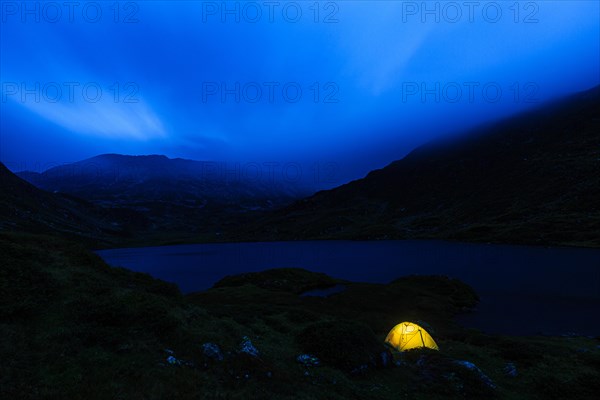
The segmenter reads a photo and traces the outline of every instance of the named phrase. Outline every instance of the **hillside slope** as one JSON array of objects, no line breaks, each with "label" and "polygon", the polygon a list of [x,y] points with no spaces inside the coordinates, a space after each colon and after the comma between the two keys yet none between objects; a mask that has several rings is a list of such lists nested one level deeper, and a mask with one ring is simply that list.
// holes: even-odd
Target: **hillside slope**
[{"label": "hillside slope", "polygon": [[62,193],[84,199],[100,207],[115,210],[135,227],[137,240],[134,244],[185,242],[199,236],[215,239],[227,226],[237,226],[238,221],[255,212],[272,210],[288,205],[312,192],[269,173],[256,163],[255,169],[247,165],[225,165],[221,163],[168,158],[160,155],[130,156],[115,154],[105,154],[78,162],[52,168],[42,173],[22,172],[17,175],[43,190]]},{"label": "hillside slope", "polygon": [[68,237],[75,238],[93,246],[105,245],[118,238],[128,235],[122,223],[109,212],[77,198],[49,193],[39,189],[21,179],[8,170],[4,165],[0,163],[0,231],[18,231],[59,234]]},{"label": "hillside slope", "polygon": [[358,180],[329,191],[324,191],[268,217],[237,237],[249,236],[258,231],[263,238],[295,239],[316,238],[328,239],[335,238],[369,239],[376,238],[437,238],[461,240],[553,245],[600,246],[600,123],[600,87],[565,100],[487,127],[481,131],[454,140],[434,143],[417,149],[403,159]]},{"label": "hillside slope", "polygon": [[104,154],[81,161],[52,168],[42,173],[24,172],[16,174],[38,187],[47,190],[68,193],[94,202],[125,205],[129,206],[146,202],[167,202],[180,207],[188,207],[233,206],[243,208],[271,208],[275,204],[288,204],[295,199],[305,196],[307,192],[263,171],[240,165],[226,165],[222,163],[188,160],[179,158],[171,159],[162,155],[132,156],[116,154]]}]

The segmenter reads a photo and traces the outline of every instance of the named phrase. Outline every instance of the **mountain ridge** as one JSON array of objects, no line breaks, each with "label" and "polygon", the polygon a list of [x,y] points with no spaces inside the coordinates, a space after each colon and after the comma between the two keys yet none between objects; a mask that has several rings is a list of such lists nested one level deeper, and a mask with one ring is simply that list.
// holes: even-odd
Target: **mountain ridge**
[{"label": "mountain ridge", "polygon": [[365,177],[333,189],[319,192],[265,218],[264,222],[255,223],[245,232],[232,235],[242,239],[251,232],[259,232],[262,239],[278,237],[288,239],[440,239],[523,244],[566,245],[599,247],[600,213],[600,86],[587,91],[488,126],[478,135],[469,134],[447,141],[435,141],[415,149],[405,157],[381,169],[372,171]]},{"label": "mountain ridge", "polygon": [[151,237],[150,241],[155,244],[154,237],[159,243],[192,240],[198,235],[213,237],[219,235],[225,225],[234,225],[248,214],[261,210],[268,210],[287,205],[307,194],[303,187],[296,187],[288,182],[265,176],[255,176],[241,169],[229,169],[223,163],[189,160],[178,158],[172,159],[162,155],[131,156],[111,153],[100,155],[77,162],[55,167],[41,173],[21,172],[16,175],[43,190],[54,193],[83,199],[98,207],[111,210],[130,222],[138,237],[143,238]]},{"label": "mountain ridge", "polygon": [[[286,206],[284,201],[256,206],[256,200],[264,201],[243,185],[235,187],[219,182],[224,190],[213,203],[209,197],[189,196],[190,189],[199,193],[210,188],[211,180],[194,181],[208,162],[169,158],[163,155],[125,155],[110,153],[51,169],[41,174],[24,172],[18,174],[41,188],[54,192],[52,199],[61,199],[58,208],[80,203],[97,214],[99,206],[110,208],[145,232],[177,232],[177,242],[259,240],[355,239],[438,239],[522,244],[600,247],[600,239],[594,233],[600,230],[600,86],[590,90],[486,126],[481,131],[432,142],[417,148],[404,157],[359,179],[333,189],[322,191]],[[31,194],[35,187],[23,185],[19,191]],[[36,193],[33,197],[47,199],[49,194]],[[4,167],[3,176],[11,173]]]},{"label": "mountain ridge", "polygon": [[[199,161],[180,158],[169,158],[163,155],[127,155],[107,153],[79,161],[54,167],[40,173],[28,171],[18,172],[16,175],[45,190],[69,193],[93,201],[103,197],[98,190],[109,185],[126,186],[128,190],[142,191],[142,188],[134,186],[141,183],[159,181],[165,185],[172,185],[179,181],[185,182],[177,189],[193,197],[205,197],[219,202],[240,196],[248,198],[277,201],[286,201],[306,195],[307,189],[293,186],[281,179],[262,176],[261,171],[255,175],[240,169],[229,169],[225,162]],[[160,199],[160,193],[155,192],[152,198]]]}]

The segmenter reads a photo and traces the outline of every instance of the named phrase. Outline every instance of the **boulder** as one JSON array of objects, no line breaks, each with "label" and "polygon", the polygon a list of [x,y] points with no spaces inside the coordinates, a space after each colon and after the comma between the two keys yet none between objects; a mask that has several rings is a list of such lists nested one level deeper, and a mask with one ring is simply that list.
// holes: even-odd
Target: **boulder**
[{"label": "boulder", "polygon": [[182,365],[182,361],[173,356],[168,356],[166,360],[169,365],[175,365],[177,366]]},{"label": "boulder", "polygon": [[296,359],[297,362],[305,367],[315,367],[320,365],[320,362],[318,358],[309,354],[300,354]]},{"label": "boulder", "polygon": [[503,370],[506,375],[510,377],[516,377],[518,376],[518,372],[515,364],[513,363],[507,363],[504,368]]},{"label": "boulder", "polygon": [[250,355],[250,356],[258,358],[260,354],[258,350],[252,343],[249,337],[245,336],[244,336],[240,345],[239,351],[240,353],[244,353]]},{"label": "boulder", "polygon": [[223,354],[219,346],[213,343],[205,343],[202,345],[203,353],[207,358],[218,361],[222,361],[224,358]]},{"label": "boulder", "polygon": [[488,376],[484,374],[482,370],[480,369],[474,364],[468,361],[460,360],[455,360],[454,362],[458,365],[462,366],[476,373],[480,380],[487,386],[492,389],[496,389],[496,385],[493,382]]}]

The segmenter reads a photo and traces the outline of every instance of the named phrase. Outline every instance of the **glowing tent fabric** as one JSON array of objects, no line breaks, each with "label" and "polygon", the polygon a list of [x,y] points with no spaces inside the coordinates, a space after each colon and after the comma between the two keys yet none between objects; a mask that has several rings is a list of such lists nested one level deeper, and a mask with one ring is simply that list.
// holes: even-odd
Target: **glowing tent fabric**
[{"label": "glowing tent fabric", "polygon": [[385,340],[386,343],[398,351],[404,351],[412,349],[425,347],[437,350],[439,349],[435,341],[425,329],[415,323],[409,322],[402,322],[394,327],[387,336]]}]

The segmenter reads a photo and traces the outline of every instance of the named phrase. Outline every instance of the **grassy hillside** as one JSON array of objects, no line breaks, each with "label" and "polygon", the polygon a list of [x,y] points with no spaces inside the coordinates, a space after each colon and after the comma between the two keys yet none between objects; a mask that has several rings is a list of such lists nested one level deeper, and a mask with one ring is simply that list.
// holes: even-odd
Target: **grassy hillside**
[{"label": "grassy hillside", "polygon": [[60,234],[66,237],[73,238],[95,247],[108,245],[122,240],[130,235],[126,226],[125,220],[115,212],[97,207],[83,200],[73,197],[45,192],[24,181],[16,176],[0,162],[0,231],[15,231]]},{"label": "grassy hillside", "polygon": [[433,143],[416,150],[403,159],[371,173],[366,177],[335,189],[319,193],[277,213],[264,215],[246,230],[233,232],[232,238],[256,237],[281,239],[332,238],[374,239],[409,238],[433,238],[527,244],[600,247],[600,122],[600,87],[563,101],[500,123],[490,125],[481,131],[456,139]]},{"label": "grassy hillside", "polygon": [[[457,398],[548,399],[592,399],[600,388],[600,341],[590,338],[529,338],[490,336],[462,329],[453,322],[453,315],[476,304],[476,294],[461,282],[441,277],[405,277],[386,285],[337,282],[325,276],[301,270],[277,270],[226,278],[209,290],[183,297],[176,287],[145,275],[105,265],[99,258],[78,245],[47,236],[0,233],[0,358],[0,399],[166,399],[453,399]],[[438,352],[416,351],[405,355],[398,366],[382,366],[383,339],[390,328],[406,319],[426,324],[442,351]],[[297,295],[304,289],[339,283],[346,284],[346,290],[325,299]],[[456,363],[455,359],[473,362],[497,386],[493,389],[475,372]],[[305,367],[295,359],[308,351],[322,361],[318,367]],[[222,361],[202,348],[207,342],[220,346]],[[240,347],[246,336],[260,353],[255,357]],[[515,364],[517,376],[506,374],[507,363]]]}]

